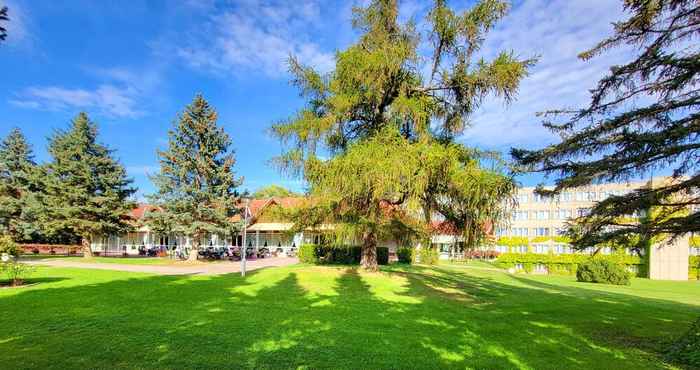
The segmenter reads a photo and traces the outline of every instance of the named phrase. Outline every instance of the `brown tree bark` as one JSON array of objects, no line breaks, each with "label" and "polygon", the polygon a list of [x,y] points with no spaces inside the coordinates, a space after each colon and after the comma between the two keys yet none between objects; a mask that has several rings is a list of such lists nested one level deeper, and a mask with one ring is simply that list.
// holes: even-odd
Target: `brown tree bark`
[{"label": "brown tree bark", "polygon": [[378,271],[377,252],[377,244],[376,237],[374,233],[368,232],[363,235],[363,243],[361,253],[361,266],[367,271],[375,272]]},{"label": "brown tree bark", "polygon": [[83,254],[83,258],[92,258],[93,254],[91,248],[91,239],[88,237],[83,236],[81,240],[82,250]]},{"label": "brown tree bark", "polygon": [[196,262],[198,258],[199,244],[200,237],[199,236],[195,236],[192,241],[192,244],[187,261],[190,262]]}]

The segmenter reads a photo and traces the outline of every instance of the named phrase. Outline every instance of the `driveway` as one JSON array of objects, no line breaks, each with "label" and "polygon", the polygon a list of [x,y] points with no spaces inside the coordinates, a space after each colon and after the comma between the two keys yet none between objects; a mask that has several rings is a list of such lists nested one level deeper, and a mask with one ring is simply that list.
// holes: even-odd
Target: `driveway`
[{"label": "driveway", "polygon": [[[63,261],[60,259],[48,259],[29,261],[28,264],[57,267],[84,268],[88,269],[111,270],[150,273],[162,275],[219,275],[240,272],[241,262],[218,262],[210,263],[171,265],[166,266],[160,265],[141,265],[110,263]],[[246,271],[250,271],[267,267],[276,267],[292,265],[298,263],[298,258],[280,257],[273,257],[247,261],[246,266]]]}]

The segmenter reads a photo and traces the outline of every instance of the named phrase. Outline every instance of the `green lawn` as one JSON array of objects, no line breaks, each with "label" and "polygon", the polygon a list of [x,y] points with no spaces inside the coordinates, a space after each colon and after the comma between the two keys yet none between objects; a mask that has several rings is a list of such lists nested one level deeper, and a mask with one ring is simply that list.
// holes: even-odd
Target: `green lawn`
[{"label": "green lawn", "polygon": [[670,340],[681,334],[700,313],[700,284],[696,282],[678,283],[635,279],[630,287],[607,286],[579,283],[568,277],[514,276],[478,267],[454,266],[431,268],[390,266],[381,273],[369,274],[342,267],[299,266],[258,270],[243,278],[236,274],[213,277],[191,276],[164,276],[92,270],[41,268],[35,274],[36,287],[0,290],[0,312],[4,313],[0,331],[1,367],[9,369],[32,368],[196,368],[256,367],[267,368],[437,368],[640,369],[666,367],[660,352]]}]

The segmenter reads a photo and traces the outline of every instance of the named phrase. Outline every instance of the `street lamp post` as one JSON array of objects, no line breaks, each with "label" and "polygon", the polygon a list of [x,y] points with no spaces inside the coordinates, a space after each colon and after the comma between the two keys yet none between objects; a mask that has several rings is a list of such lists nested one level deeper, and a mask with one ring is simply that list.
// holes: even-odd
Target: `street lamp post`
[{"label": "street lamp post", "polygon": [[240,250],[241,256],[241,276],[245,278],[246,272],[246,255],[247,253],[246,238],[248,222],[249,212],[249,200],[246,200],[246,205],[244,210],[244,214],[243,221],[244,219],[243,230],[243,234],[241,252]]}]

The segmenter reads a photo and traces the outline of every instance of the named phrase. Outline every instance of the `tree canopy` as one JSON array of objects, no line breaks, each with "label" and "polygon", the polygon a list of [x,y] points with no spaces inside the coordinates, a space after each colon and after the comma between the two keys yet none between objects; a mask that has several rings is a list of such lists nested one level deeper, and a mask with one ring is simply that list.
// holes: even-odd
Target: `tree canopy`
[{"label": "tree canopy", "polygon": [[113,151],[97,141],[98,131],[97,125],[91,121],[86,113],[79,113],[73,120],[69,130],[58,130],[50,139],[48,150],[53,159],[47,166],[47,175],[44,183],[46,194],[46,207],[48,214],[45,225],[51,233],[70,233],[82,238],[84,256],[88,257],[92,254],[90,246],[93,237],[114,234],[121,234],[131,229],[126,216],[133,207],[130,197],[136,192],[131,186],[132,180],[128,178],[124,167],[112,156]]},{"label": "tree canopy", "polygon": [[301,194],[292,191],[282,186],[273,184],[260,188],[253,193],[251,197],[258,199],[264,198],[279,197],[287,197],[300,196]]},{"label": "tree canopy", "polygon": [[[640,235],[667,235],[676,236],[700,231],[700,115],[700,95],[697,88],[700,57],[697,39],[700,34],[700,2],[688,0],[652,1],[628,0],[623,3],[630,17],[614,24],[614,33],[591,49],[580,54],[581,59],[588,60],[612,48],[627,45],[635,51],[633,58],[626,64],[613,66],[592,91],[589,105],[583,109],[548,111],[544,125],[562,138],[560,142],[538,150],[512,149],[512,155],[525,171],[540,172],[557,177],[554,190],[537,189],[540,194],[553,195],[570,188],[601,182],[625,181],[651,175],[656,171],[671,173],[671,180],[656,183],[621,196],[612,196],[596,204],[588,215],[579,218],[570,230],[573,244],[579,248],[606,243],[627,244],[631,238]],[[628,216],[635,214],[644,214],[653,208],[657,214],[640,222]]]},{"label": "tree canopy", "polygon": [[[329,196],[333,200],[322,203],[337,211],[352,204],[363,207],[354,210],[361,213],[352,220],[355,225],[365,225],[363,240],[369,254],[377,238],[375,224],[380,222],[371,215],[379,215],[383,204],[410,206],[409,199],[415,199],[427,223],[438,209],[433,206],[440,200],[443,207],[449,207],[448,197],[440,195],[457,186],[452,177],[443,177],[443,172],[430,170],[430,166],[451,168],[478,166],[476,151],[458,150],[473,156],[424,156],[421,162],[414,147],[432,148],[435,153],[460,147],[454,140],[469,124],[470,116],[488,96],[498,96],[510,102],[535,59],[517,59],[512,52],[501,52],[492,61],[476,57],[486,34],[507,11],[507,2],[495,0],[484,0],[460,14],[455,13],[444,1],[437,0],[425,20],[432,26],[426,37],[416,30],[412,21],[402,24],[398,21],[398,5],[396,0],[375,0],[365,7],[354,8],[353,26],[361,32],[359,40],[348,48],[337,53],[335,69],[324,75],[290,57],[289,63],[294,82],[307,102],[306,106],[286,121],[273,125],[272,131],[289,149],[275,160],[282,170],[292,174],[305,176],[311,185],[311,195],[319,199]],[[428,57],[431,76],[422,76],[425,57],[418,52],[422,41],[430,44],[432,55]],[[326,161],[320,160],[315,153],[322,147],[332,156]],[[389,139],[392,144],[384,148],[376,142]],[[347,219],[345,212],[332,212],[339,219]],[[479,206],[484,203],[472,202],[461,205]],[[386,172],[370,170],[376,167],[383,168]],[[397,132],[402,141],[391,136]],[[466,194],[462,192],[453,191],[451,195]],[[502,197],[494,203],[500,206]],[[434,158],[436,163],[425,162]],[[357,192],[365,192],[361,198]]]},{"label": "tree canopy", "polygon": [[237,226],[230,219],[236,213],[239,196],[237,189],[243,180],[236,177],[234,171],[235,159],[230,137],[217,123],[217,113],[201,95],[197,95],[178,117],[173,129],[169,131],[169,142],[167,150],[157,152],[160,159],[160,173],[151,177],[158,191],[150,197],[163,211],[150,213],[152,224],[159,229],[167,229],[180,232],[191,239],[193,247],[190,253],[190,260],[196,260],[201,238],[208,234],[228,235]]},{"label": "tree canopy", "polygon": [[4,41],[6,39],[7,35],[7,30],[5,26],[4,25],[8,20],[9,22],[8,12],[8,8],[9,7],[5,6],[1,8],[0,9],[0,41]]},{"label": "tree canopy", "polygon": [[10,236],[16,241],[39,240],[42,236],[39,219],[42,211],[39,194],[41,190],[38,167],[34,161],[31,147],[22,133],[18,128],[13,128],[0,145],[0,227],[2,231]]}]

